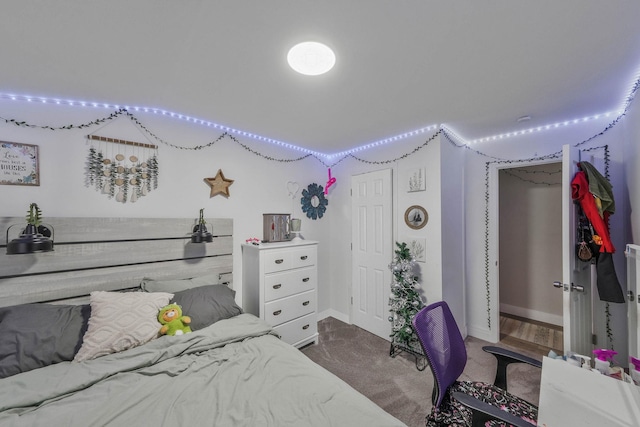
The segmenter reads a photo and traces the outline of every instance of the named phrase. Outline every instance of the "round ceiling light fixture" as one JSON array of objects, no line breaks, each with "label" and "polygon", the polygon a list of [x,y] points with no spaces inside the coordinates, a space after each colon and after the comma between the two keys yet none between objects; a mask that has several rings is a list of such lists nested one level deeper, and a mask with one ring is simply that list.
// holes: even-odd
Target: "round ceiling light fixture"
[{"label": "round ceiling light fixture", "polygon": [[334,52],[327,46],[321,43],[315,42],[303,42],[292,47],[287,54],[287,60],[292,69],[302,74],[307,75],[314,76],[323,74],[332,69],[335,64],[336,58]]}]

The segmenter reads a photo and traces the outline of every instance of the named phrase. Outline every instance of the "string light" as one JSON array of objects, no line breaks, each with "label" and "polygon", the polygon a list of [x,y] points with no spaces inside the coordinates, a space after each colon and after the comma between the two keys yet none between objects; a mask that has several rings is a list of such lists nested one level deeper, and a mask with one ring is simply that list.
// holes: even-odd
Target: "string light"
[{"label": "string light", "polygon": [[430,131],[434,131],[438,129],[438,125],[431,125],[394,136],[379,140],[348,150],[333,154],[324,154],[323,157],[330,161],[336,158],[341,157],[348,156],[356,152],[358,152],[394,142],[423,134]]},{"label": "string light", "polygon": [[[233,134],[238,135],[294,150],[321,157],[326,157],[326,155],[309,149],[292,144],[233,128],[225,126],[206,120],[197,118],[161,109],[155,108],[136,106],[127,106],[123,109],[137,111],[150,112],[193,123],[222,130]],[[44,104],[49,104],[75,106],[99,108],[120,110],[121,106],[113,104],[64,99],[58,99],[43,97],[36,97],[25,95],[0,93],[0,99],[5,99],[15,101],[22,101],[33,102],[36,100]]]},{"label": "string light", "polygon": [[[624,109],[622,111],[601,113],[576,119],[553,123],[516,131],[493,135],[465,141],[467,145],[471,145],[479,143],[495,141],[544,131],[566,127],[573,125],[580,124],[600,119],[606,117],[610,117],[614,115],[618,117],[624,113]],[[457,136],[463,142],[464,138]]]},{"label": "string light", "polygon": [[[432,125],[379,140],[348,150],[332,154],[321,153],[285,142],[233,128],[228,127],[206,120],[180,114],[161,109],[135,106],[125,106],[124,109],[131,110],[149,112],[187,121],[249,138],[309,154],[319,158],[323,158],[330,162],[337,158],[344,158],[359,152],[405,139],[438,129],[439,125]],[[504,133],[469,140],[462,137],[446,125],[440,125],[448,137],[454,137],[458,142],[468,146],[479,143],[501,140],[551,130],[567,127],[573,125],[585,123],[607,117],[615,116],[614,122],[618,121],[626,112],[631,104],[640,85],[640,69],[635,75],[619,110],[615,112],[607,112],[570,120]],[[120,110],[120,106],[115,104],[92,102],[14,94],[0,93],[0,99],[32,102],[36,100],[44,104],[79,106],[85,107],[89,105],[95,108],[102,108]]]}]

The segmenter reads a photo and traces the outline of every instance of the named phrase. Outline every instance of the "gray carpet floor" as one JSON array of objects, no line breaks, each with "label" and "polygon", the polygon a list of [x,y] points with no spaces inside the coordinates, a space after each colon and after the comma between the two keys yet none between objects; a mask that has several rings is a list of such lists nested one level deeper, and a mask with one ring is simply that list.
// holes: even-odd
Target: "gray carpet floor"
[{"label": "gray carpet floor", "polygon": [[[360,328],[329,317],[318,322],[319,343],[304,347],[301,351],[312,360],[340,378],[388,412],[410,427],[423,426],[425,417],[431,409],[431,395],[433,384],[433,377],[428,367],[422,371],[417,370],[414,356],[403,352],[393,358],[389,356],[390,343]],[[491,344],[469,336],[465,342],[469,359],[460,379],[492,382],[495,374],[495,360],[493,356],[483,351],[480,347]],[[540,370],[524,364],[512,364],[508,369],[509,391],[537,405],[539,396]],[[519,351],[530,356],[541,360],[543,355],[506,345],[500,345],[506,348]]]}]

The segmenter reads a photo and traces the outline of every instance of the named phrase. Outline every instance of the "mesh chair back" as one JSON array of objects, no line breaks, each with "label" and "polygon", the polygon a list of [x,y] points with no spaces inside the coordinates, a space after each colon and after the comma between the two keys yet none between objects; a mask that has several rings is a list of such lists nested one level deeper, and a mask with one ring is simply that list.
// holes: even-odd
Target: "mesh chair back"
[{"label": "mesh chair back", "polygon": [[426,306],[412,320],[413,325],[423,349],[428,359],[434,378],[434,392],[432,398],[434,407],[439,407],[448,389],[458,378],[463,371],[467,360],[467,355],[463,339],[452,314],[446,302],[442,301]]}]

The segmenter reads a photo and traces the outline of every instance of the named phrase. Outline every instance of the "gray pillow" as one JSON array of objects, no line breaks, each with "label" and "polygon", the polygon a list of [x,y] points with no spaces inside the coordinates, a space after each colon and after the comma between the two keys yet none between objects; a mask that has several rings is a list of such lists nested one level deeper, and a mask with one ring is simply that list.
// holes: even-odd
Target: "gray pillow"
[{"label": "gray pillow", "polygon": [[242,313],[242,309],[235,303],[235,296],[236,292],[225,285],[209,285],[205,286],[196,287],[175,293],[172,302],[181,306],[183,315],[188,316],[192,319],[190,326],[193,330],[201,329],[210,325],[220,320],[233,317]]},{"label": "gray pillow", "polygon": [[16,306],[0,308],[0,378],[61,362],[72,360],[82,344],[82,338],[87,328],[91,310],[89,305],[24,304]]},{"label": "gray pillow", "polygon": [[145,292],[166,292],[173,293],[197,287],[209,285],[219,284],[220,282],[218,273],[217,274],[209,275],[198,277],[183,279],[155,280],[151,278],[142,278],[141,287]]}]

